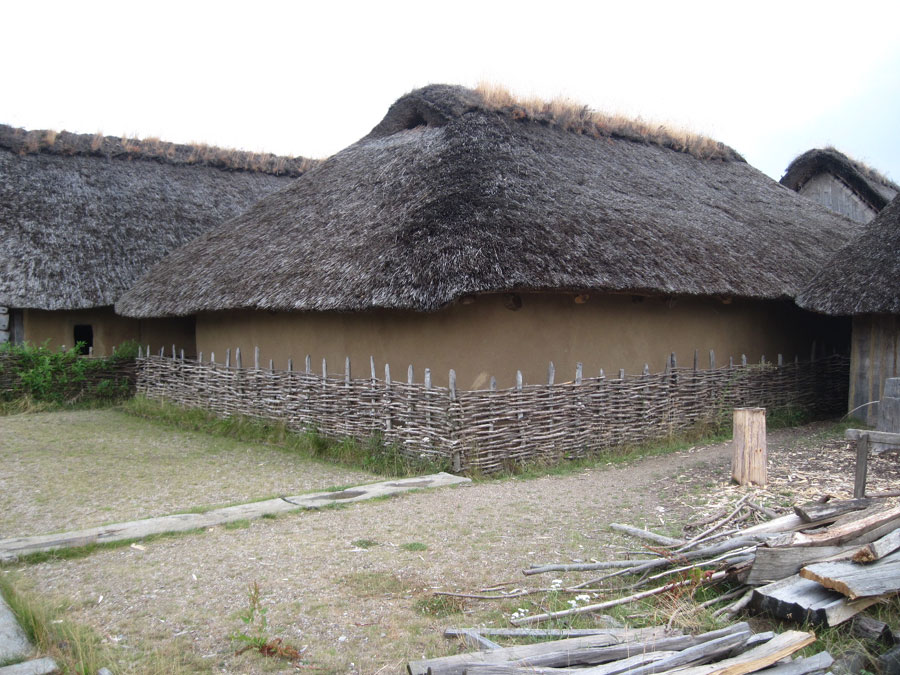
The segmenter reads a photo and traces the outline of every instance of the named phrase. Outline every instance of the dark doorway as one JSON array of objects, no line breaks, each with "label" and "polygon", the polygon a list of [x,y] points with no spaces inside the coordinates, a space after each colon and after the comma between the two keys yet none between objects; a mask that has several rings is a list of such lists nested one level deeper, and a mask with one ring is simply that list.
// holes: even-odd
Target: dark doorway
[{"label": "dark doorway", "polygon": [[74,325],[74,342],[78,350],[78,353],[84,355],[89,354],[93,346],[93,330],[91,325],[82,324],[82,325]]}]

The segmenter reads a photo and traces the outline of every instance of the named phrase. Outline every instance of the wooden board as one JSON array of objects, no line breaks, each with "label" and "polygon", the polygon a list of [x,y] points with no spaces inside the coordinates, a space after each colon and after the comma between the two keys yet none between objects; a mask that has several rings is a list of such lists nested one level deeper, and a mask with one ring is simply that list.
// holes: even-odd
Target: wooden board
[{"label": "wooden board", "polygon": [[772,664],[814,642],[816,638],[813,633],[802,631],[787,631],[777,635],[770,641],[734,657],[719,662],[675,671],[680,675],[742,675],[760,670]]},{"label": "wooden board", "polygon": [[805,523],[810,523],[832,517],[836,518],[846,513],[854,511],[859,511],[869,507],[873,503],[871,499],[860,498],[862,499],[838,500],[834,500],[827,502],[813,502],[801,505],[794,506],[794,511]]},{"label": "wooden board", "polygon": [[880,559],[897,550],[900,549],[900,528],[897,528],[879,539],[867,544],[853,554],[852,560],[859,563],[869,562],[873,562]]},{"label": "wooden board", "polygon": [[545,666],[567,665],[582,662],[577,659],[589,652],[594,664],[598,664],[628,658],[638,654],[660,651],[680,650],[729,635],[750,630],[746,622],[698,636],[666,634],[664,626],[641,629],[612,629],[602,634],[535,644],[521,645],[494,650],[474,652],[408,662],[407,667],[409,675],[448,675],[463,672],[471,666],[496,664]]},{"label": "wooden board", "polygon": [[800,572],[801,577],[814,581],[829,589],[836,591],[851,599],[862,598],[900,592],[900,552],[895,552],[875,562],[864,564],[848,561],[823,562],[805,566]]},{"label": "wooden board", "polygon": [[841,594],[826,588],[814,581],[802,578],[798,574],[753,590],[751,604],[759,610],[778,617],[800,622],[807,618],[814,623],[832,626],[840,624],[878,601],[879,597],[865,598],[851,601]]},{"label": "wooden board", "polygon": [[426,488],[439,487],[468,483],[472,480],[442,472],[437,474],[379,482],[339,491],[314,493],[268,500],[211,510],[204,513],[180,514],[127,522],[56,534],[9,538],[0,540],[0,562],[14,560],[18,557],[38,552],[85,546],[102,543],[140,539],[151,535],[187,531],[302,509],[315,509],[338,503],[354,502]]},{"label": "wooden board", "polygon": [[820,532],[806,533],[798,531],[783,539],[777,538],[771,540],[781,546],[826,546],[843,544],[855,539],[875,529],[895,522],[894,528],[900,526],[900,506],[895,506],[869,515],[833,525]]}]

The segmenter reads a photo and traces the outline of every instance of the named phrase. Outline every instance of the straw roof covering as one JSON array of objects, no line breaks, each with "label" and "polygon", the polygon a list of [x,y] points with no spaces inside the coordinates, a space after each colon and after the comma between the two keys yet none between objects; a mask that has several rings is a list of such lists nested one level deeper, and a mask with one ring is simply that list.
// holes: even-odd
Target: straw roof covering
[{"label": "straw roof covering", "polygon": [[243,211],[260,198],[295,179],[312,164],[309,160],[235,151],[199,145],[177,145],[153,139],[139,140],[46,131],[29,131],[0,124],[0,305],[55,310],[112,305],[121,292],[168,252]]},{"label": "straw roof covering", "polygon": [[517,291],[593,291],[790,298],[830,254],[849,241],[859,226],[793,193],[748,165],[735,151],[713,141],[610,118],[577,106],[525,103],[455,86],[431,85],[400,98],[369,134],[238,217],[170,255],[120,299],[116,311],[133,316],[161,316],[240,308],[278,310],[357,311],[381,308],[433,311],[465,295]]},{"label": "straw roof covering", "polygon": [[870,222],[861,235],[831,258],[797,298],[797,303],[806,308],[834,315],[875,314],[880,313],[900,315],[900,197],[897,197]]},{"label": "straw roof covering", "polygon": [[830,173],[846,185],[876,212],[885,207],[900,191],[900,186],[865,164],[851,158],[832,147],[821,149],[812,149],[800,155],[791,162],[780,182],[791,189],[799,192],[806,183],[815,176],[824,173]]}]

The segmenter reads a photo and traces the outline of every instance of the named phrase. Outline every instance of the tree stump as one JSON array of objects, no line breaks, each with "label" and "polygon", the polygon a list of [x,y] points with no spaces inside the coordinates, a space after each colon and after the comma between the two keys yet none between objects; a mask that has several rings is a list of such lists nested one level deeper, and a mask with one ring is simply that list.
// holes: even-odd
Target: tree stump
[{"label": "tree stump", "polygon": [[767,480],[766,408],[735,408],[733,422],[733,452],[732,479],[740,485],[746,485],[751,483],[761,486],[766,486]]}]

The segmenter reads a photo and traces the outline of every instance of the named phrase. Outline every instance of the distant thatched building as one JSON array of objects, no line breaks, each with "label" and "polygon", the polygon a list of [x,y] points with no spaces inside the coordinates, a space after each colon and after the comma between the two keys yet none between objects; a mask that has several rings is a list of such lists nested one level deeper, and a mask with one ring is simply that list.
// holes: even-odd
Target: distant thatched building
[{"label": "distant thatched building", "polygon": [[26,341],[58,347],[83,340],[101,354],[126,339],[135,339],[158,346],[175,343],[192,353],[194,345],[193,319],[136,321],[114,315],[112,305],[125,288],[168,252],[243,211],[255,201],[304,173],[309,161],[199,146],[176,145],[151,139],[142,141],[47,131],[25,131],[0,124],[0,309],[0,340]]},{"label": "distant thatched building", "polygon": [[854,235],[858,227],[768,179],[729,148],[705,138],[679,135],[565,105],[521,103],[500,94],[435,84],[400,98],[371,133],[233,220],[171,254],[118,301],[117,311],[132,317],[196,316],[198,350],[222,357],[225,348],[241,346],[245,354],[256,344],[283,369],[288,357],[326,357],[334,370],[342,370],[345,354],[361,367],[372,356],[399,369],[431,367],[444,382],[449,368],[457,369],[460,388],[482,388],[494,374],[502,386],[511,384],[518,368],[531,383],[546,379],[548,361],[555,361],[558,381],[571,378],[578,360],[594,375],[601,368],[639,370],[645,362],[658,371],[671,350],[685,358],[714,348],[719,358],[808,354],[812,340],[839,344],[849,340],[849,326],[798,310],[790,300],[827,257]]},{"label": "distant thatched building", "polygon": [[850,410],[859,409],[855,415],[875,425],[878,407],[867,403],[880,400],[886,378],[900,376],[900,198],[895,198],[867,227],[861,235],[827,262],[797,300],[801,306],[830,315],[853,315],[850,393]]},{"label": "distant thatched building", "polygon": [[793,160],[782,178],[781,183],[833,211],[861,223],[868,223],[889,202],[900,193],[900,187],[871,168],[850,158],[833,148],[809,150]]}]

